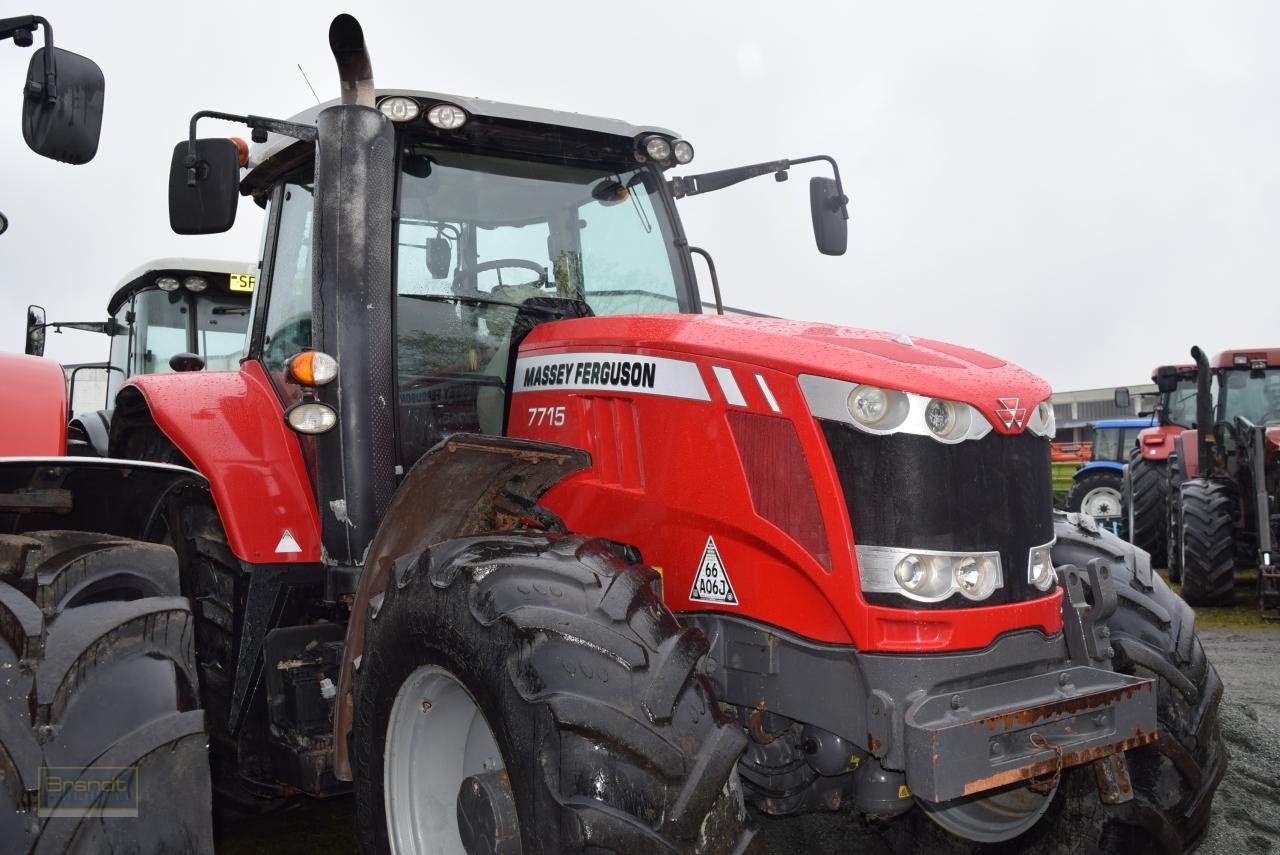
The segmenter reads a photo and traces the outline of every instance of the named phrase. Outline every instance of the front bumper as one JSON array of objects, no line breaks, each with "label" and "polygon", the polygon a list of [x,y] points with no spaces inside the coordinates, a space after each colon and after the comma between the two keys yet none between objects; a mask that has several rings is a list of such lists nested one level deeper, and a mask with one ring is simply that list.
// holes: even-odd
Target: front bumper
[{"label": "front bumper", "polygon": [[1090,667],[1078,666],[1008,681],[926,696],[910,704],[904,715],[906,775],[911,792],[925,800],[939,802],[982,793],[1148,744],[1157,738],[1155,682]]}]

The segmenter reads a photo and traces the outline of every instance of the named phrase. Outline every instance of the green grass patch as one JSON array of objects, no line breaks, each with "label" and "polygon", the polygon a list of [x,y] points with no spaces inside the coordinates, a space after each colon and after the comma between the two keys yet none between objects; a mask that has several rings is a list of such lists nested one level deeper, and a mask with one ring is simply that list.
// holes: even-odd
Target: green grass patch
[{"label": "green grass patch", "polygon": [[[1196,607],[1197,627],[1203,629],[1229,629],[1269,630],[1280,633],[1280,620],[1264,619],[1259,608],[1258,577],[1256,570],[1244,570],[1236,572],[1235,598],[1235,607]],[[1166,570],[1160,572],[1174,591],[1181,594],[1181,585],[1169,581]]]}]

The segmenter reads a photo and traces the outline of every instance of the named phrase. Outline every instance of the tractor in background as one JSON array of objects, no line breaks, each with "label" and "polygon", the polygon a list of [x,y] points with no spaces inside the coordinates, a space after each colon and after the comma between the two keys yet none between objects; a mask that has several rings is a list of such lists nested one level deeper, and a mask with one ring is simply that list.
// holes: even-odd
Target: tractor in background
[{"label": "tractor in background", "polygon": [[[1177,486],[1170,473],[1179,469],[1175,447],[1175,438],[1195,424],[1196,370],[1194,365],[1170,365],[1157,367],[1151,376],[1157,387],[1155,400],[1151,409],[1142,409],[1140,415],[1153,417],[1156,424],[1139,433],[1137,444],[1129,446],[1123,476],[1122,497],[1127,516],[1127,538],[1136,546],[1150,552],[1154,565],[1168,567],[1172,581],[1181,581],[1181,570],[1176,547],[1170,547],[1176,528],[1170,526],[1170,494]],[[1127,409],[1131,404],[1129,390],[1116,389],[1115,404]]]},{"label": "tractor in background", "polygon": [[1139,433],[1153,424],[1150,418],[1144,419],[1113,419],[1101,420],[1093,424],[1089,460],[1072,474],[1072,486],[1067,495],[1065,504],[1068,511],[1087,513],[1114,533],[1119,533],[1124,519],[1124,505],[1122,497],[1123,471],[1129,448],[1135,445]]},{"label": "tractor in background", "polygon": [[1192,605],[1234,606],[1236,568],[1258,567],[1259,604],[1264,617],[1280,617],[1280,577],[1274,553],[1280,521],[1275,497],[1280,494],[1280,348],[1234,349],[1217,354],[1211,361],[1197,346],[1191,352],[1196,368],[1195,427],[1179,432],[1174,439],[1175,452],[1169,465],[1171,549],[1180,568],[1183,596]]},{"label": "tractor in background", "polygon": [[[191,235],[229,229],[242,193],[266,207],[264,258],[246,356],[234,370],[134,375],[118,391],[107,459],[0,462],[0,659],[23,662],[0,697],[0,755],[14,759],[0,791],[0,835],[16,849],[206,849],[210,787],[221,809],[247,814],[299,792],[321,797],[353,789],[359,845],[369,852],[759,852],[751,803],[765,818],[835,810],[917,824],[921,843],[943,851],[985,842],[1182,852],[1200,840],[1227,760],[1215,722],[1222,686],[1194,631],[1194,614],[1151,570],[1147,555],[1098,528],[1089,515],[1053,513],[1048,458],[1054,423],[1047,384],[1004,360],[944,342],[818,323],[704,315],[679,200],[820,161],[833,173],[809,182],[810,220],[821,253],[845,252],[847,202],[834,160],[822,155],[685,175],[694,146],[665,128],[417,90],[377,90],[359,24],[344,14],[329,29],[343,97],[286,120],[201,111],[174,150],[169,180],[171,226]],[[101,765],[137,767],[166,797],[142,801],[138,824],[44,820],[29,813],[39,763],[89,748]],[[197,119],[248,123],[257,143],[243,172],[232,140],[196,137]]]},{"label": "tractor in background", "polygon": [[28,306],[25,352],[31,356],[44,356],[48,333],[71,329],[103,334],[111,338],[107,362],[74,366],[69,372],[67,409],[70,416],[66,440],[68,455],[106,456],[112,403],[123,382],[134,375],[197,370],[233,370],[244,353],[251,300],[257,273],[257,264],[201,259],[164,258],[147,261],[125,275],[107,304],[107,321],[47,322],[45,309],[36,305]]}]

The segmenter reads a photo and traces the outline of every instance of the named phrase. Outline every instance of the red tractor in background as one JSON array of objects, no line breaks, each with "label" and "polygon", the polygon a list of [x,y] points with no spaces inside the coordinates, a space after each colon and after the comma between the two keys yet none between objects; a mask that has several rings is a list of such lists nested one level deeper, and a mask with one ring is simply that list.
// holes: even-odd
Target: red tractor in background
[{"label": "red tractor in background", "polygon": [[1235,605],[1235,569],[1257,566],[1259,574],[1259,603],[1265,617],[1280,617],[1280,573],[1276,571],[1274,550],[1280,521],[1274,499],[1280,490],[1280,348],[1234,349],[1219,353],[1210,361],[1199,348],[1191,349],[1196,366],[1195,417],[1192,428],[1176,432],[1168,464],[1170,568],[1177,564],[1184,596],[1192,605],[1228,606]]},{"label": "red tractor in background", "polygon": [[[1193,365],[1159,366],[1152,374],[1159,395],[1151,412],[1144,410],[1140,415],[1153,415],[1157,424],[1141,431],[1136,444],[1128,448],[1122,487],[1123,504],[1128,514],[1128,540],[1149,553],[1155,566],[1167,566],[1174,581],[1180,581],[1180,566],[1176,561],[1176,549],[1169,549],[1169,533],[1170,457],[1176,458],[1175,439],[1195,423],[1196,370]],[[1115,405],[1126,409],[1131,405],[1128,389],[1117,389]]]},{"label": "red tractor in background", "polygon": [[[1054,428],[1047,384],[1009,363],[962,346],[818,323],[705,316],[676,200],[831,158],[819,156],[674,177],[694,149],[671,131],[582,115],[411,90],[375,90],[359,24],[344,14],[329,29],[344,97],[285,121],[202,111],[173,153],[170,222],[182,234],[229,229],[242,192],[268,211],[248,354],[237,369],[132,377],[119,392],[107,460],[13,460],[0,465],[0,660],[20,662],[0,699],[0,757],[12,758],[0,796],[0,833],[17,848],[206,848],[210,787],[225,814],[257,811],[290,794],[355,792],[357,839],[367,852],[759,852],[758,818],[839,810],[906,823],[916,844],[947,849],[1016,840],[1026,848],[1185,851],[1200,840],[1226,760],[1215,717],[1223,686],[1197,639],[1192,611],[1152,571],[1147,554],[1050,505],[1049,444]],[[137,825],[33,816],[36,766],[50,760],[135,768],[166,796],[141,798]],[[811,220],[820,252],[844,253],[847,202],[837,173],[810,181]],[[194,136],[206,116],[248,123],[257,143],[242,174],[236,143]]]}]

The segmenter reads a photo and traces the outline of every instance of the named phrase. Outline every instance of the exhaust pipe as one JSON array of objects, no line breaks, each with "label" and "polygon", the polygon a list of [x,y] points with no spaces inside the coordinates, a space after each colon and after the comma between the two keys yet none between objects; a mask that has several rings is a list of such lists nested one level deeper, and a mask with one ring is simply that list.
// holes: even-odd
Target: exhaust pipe
[{"label": "exhaust pipe", "polygon": [[355,17],[344,13],[335,17],[330,26],[329,41],[338,68],[341,92],[341,103],[345,105],[353,104],[371,108],[375,108],[375,91],[370,58],[365,43],[361,26]]},{"label": "exhaust pipe", "polygon": [[1214,403],[1211,393],[1212,372],[1206,354],[1197,346],[1192,346],[1191,355],[1197,369],[1196,424],[1198,435],[1199,472],[1201,476],[1211,477],[1218,474],[1214,456],[1214,447],[1216,443],[1214,416]]}]

